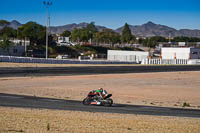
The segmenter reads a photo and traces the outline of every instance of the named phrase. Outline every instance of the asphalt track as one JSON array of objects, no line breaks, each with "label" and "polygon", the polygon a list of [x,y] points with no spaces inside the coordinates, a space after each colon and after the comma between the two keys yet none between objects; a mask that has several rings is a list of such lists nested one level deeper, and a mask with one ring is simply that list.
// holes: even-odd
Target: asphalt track
[{"label": "asphalt track", "polygon": [[59,99],[47,98],[36,97],[32,96],[18,95],[6,94],[0,93],[0,106],[7,107],[32,108],[31,109],[35,108],[36,109],[45,109],[66,110],[76,111],[97,112],[111,113],[130,114],[136,114],[147,115],[166,116],[187,117],[200,118],[200,110],[194,109],[185,109],[175,108],[161,107],[145,106],[133,105],[119,104],[115,104],[111,107],[98,106],[90,105],[89,106],[83,105],[81,101],[75,101]]},{"label": "asphalt track", "polygon": [[[170,116],[185,117],[189,117],[200,118],[200,110],[196,109],[191,109],[169,108],[165,107],[143,106],[135,105],[115,104],[111,107],[95,106],[87,106],[83,105],[81,101],[74,101],[58,99],[46,98],[28,96],[18,95],[4,94],[0,93],[0,106],[12,107],[29,108],[49,109],[78,111],[95,112],[113,113],[130,114],[154,115],[163,116]],[[53,76],[74,75],[78,75],[101,74],[109,74],[130,73],[134,73],[157,72],[163,72],[186,71],[200,71],[200,65],[171,65],[162,66],[164,65],[158,66],[157,65],[153,66],[137,65],[135,66],[99,66],[65,67],[24,67],[4,68],[0,68],[0,77],[8,77],[41,76]]]},{"label": "asphalt track", "polygon": [[94,66],[66,67],[12,67],[0,67],[0,77],[17,77],[22,76],[20,77],[29,76],[55,76],[74,75],[80,75],[99,74],[111,74],[130,73],[136,73],[155,72],[165,72],[184,71],[200,71],[200,65],[156,65],[152,66],[146,65],[136,65],[134,66]]}]

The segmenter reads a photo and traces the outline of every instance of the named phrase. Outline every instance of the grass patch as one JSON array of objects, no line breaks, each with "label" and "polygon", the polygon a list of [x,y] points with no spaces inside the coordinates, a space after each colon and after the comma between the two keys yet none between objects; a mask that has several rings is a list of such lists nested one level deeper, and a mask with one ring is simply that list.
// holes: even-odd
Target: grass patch
[{"label": "grass patch", "polygon": [[190,107],[190,104],[186,102],[184,102],[183,105],[183,107]]},{"label": "grass patch", "polygon": [[174,106],[179,106],[176,104],[174,104]]},{"label": "grass patch", "polygon": [[48,122],[47,127],[47,131],[51,130],[50,129],[50,124]]},{"label": "grass patch", "polygon": [[20,130],[8,130],[8,132],[24,132],[22,129]]},{"label": "grass patch", "polygon": [[154,105],[156,104],[152,102],[149,104]]}]

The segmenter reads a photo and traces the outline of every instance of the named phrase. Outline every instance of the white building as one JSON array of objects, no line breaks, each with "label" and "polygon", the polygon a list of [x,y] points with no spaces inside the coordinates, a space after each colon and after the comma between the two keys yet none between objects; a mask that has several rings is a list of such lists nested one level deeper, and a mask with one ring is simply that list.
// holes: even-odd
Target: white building
[{"label": "white building", "polygon": [[74,46],[75,44],[69,41],[69,37],[64,37],[60,36],[60,38],[59,36],[57,42],[58,46]]},{"label": "white building", "polygon": [[142,61],[143,59],[147,59],[149,55],[149,52],[137,51],[130,51],[114,50],[108,50],[107,56],[107,60],[114,61],[121,61],[134,62],[138,62],[138,63]]},{"label": "white building", "polygon": [[64,37],[60,36],[59,38],[58,36],[58,43],[69,43],[69,37]]},{"label": "white building", "polygon": [[[25,55],[25,54],[27,51],[27,46],[30,46],[30,40],[25,39],[27,40],[12,39],[11,39],[9,41],[13,43],[13,46],[9,47],[7,51],[7,49],[4,49],[0,48],[0,55],[6,55],[17,56],[21,56]],[[4,40],[0,40],[0,42],[2,41]]]},{"label": "white building", "polygon": [[0,48],[0,55],[11,56],[23,56],[25,52],[25,47],[20,45],[15,45],[17,46],[13,46],[9,47],[8,51],[7,49],[4,49]]},{"label": "white building", "polygon": [[162,59],[200,59],[200,48],[173,48],[169,47],[171,48],[161,48],[161,55]]}]

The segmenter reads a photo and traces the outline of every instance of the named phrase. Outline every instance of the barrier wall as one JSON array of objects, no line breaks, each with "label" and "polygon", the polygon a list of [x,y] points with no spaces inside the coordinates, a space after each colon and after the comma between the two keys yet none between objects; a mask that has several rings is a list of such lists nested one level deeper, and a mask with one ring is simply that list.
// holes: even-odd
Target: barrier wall
[{"label": "barrier wall", "polygon": [[115,61],[99,60],[79,60],[63,59],[57,59],[47,58],[49,59],[39,58],[23,57],[6,56],[0,56],[0,62],[5,62],[22,63],[35,63],[52,64],[136,64],[136,62],[131,62],[119,61]]}]

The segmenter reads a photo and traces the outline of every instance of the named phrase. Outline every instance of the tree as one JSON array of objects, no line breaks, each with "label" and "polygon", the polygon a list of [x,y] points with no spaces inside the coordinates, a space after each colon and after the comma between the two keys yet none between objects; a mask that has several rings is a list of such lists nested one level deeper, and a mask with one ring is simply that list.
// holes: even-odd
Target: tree
[{"label": "tree", "polygon": [[24,40],[25,36],[23,33],[24,28],[25,27],[21,26],[19,28],[18,26],[17,33],[17,38],[22,40],[23,38]]},{"label": "tree", "polygon": [[10,24],[11,23],[5,20],[0,20],[0,26],[2,26]]},{"label": "tree", "polygon": [[93,33],[99,32],[98,31],[98,30],[95,25],[95,22],[90,22],[92,23],[88,24],[86,28]]},{"label": "tree", "polygon": [[173,37],[175,38],[171,41],[178,42],[199,42],[200,40],[200,38],[192,37],[185,37],[182,36],[178,37]]},{"label": "tree", "polygon": [[17,31],[12,28],[8,27],[4,27],[1,31],[0,29],[0,38],[2,38],[2,41],[0,41],[0,46],[4,51],[5,49],[10,56],[9,49],[10,47],[14,45],[13,42],[10,41],[11,38],[16,38],[17,34]]},{"label": "tree", "polygon": [[151,50],[151,48],[155,48],[156,46],[157,44],[158,46],[158,42],[153,38],[148,38],[143,41],[143,45],[149,48],[149,53]]},{"label": "tree", "polygon": [[88,42],[88,41],[91,37],[89,30],[86,28],[82,28],[84,29],[80,29],[80,41],[83,42]]},{"label": "tree", "polygon": [[139,38],[138,42],[139,44],[143,44],[144,40],[143,38]]},{"label": "tree", "polygon": [[120,36],[121,38],[120,34],[112,31],[110,34],[110,40],[112,44],[115,44],[120,43]]},{"label": "tree", "polygon": [[91,41],[92,41],[95,35],[96,32],[97,34],[98,30],[95,25],[95,22],[90,22],[92,23],[88,24],[86,28],[89,32],[89,39],[91,39]]},{"label": "tree", "polygon": [[18,30],[17,34],[18,38],[28,38],[30,41],[30,45],[44,45],[45,43],[46,37],[45,39],[46,33],[46,28],[41,25],[38,24],[34,22],[29,22],[19,27]]},{"label": "tree", "polygon": [[152,39],[150,40],[153,40],[157,42],[157,43],[160,42],[168,42],[168,41],[165,37],[159,36],[155,36],[150,38]]},{"label": "tree", "polygon": [[72,41],[79,42],[88,42],[88,41],[90,38],[90,34],[88,29],[87,28],[77,29],[75,28],[72,32],[71,37]]},{"label": "tree", "polygon": [[66,30],[60,35],[64,37],[69,37],[71,34],[71,32],[67,30]]},{"label": "tree", "polygon": [[71,34],[71,37],[72,41],[76,42],[80,42],[80,30],[76,28],[74,28]]},{"label": "tree", "polygon": [[9,42],[9,38],[7,36],[3,36],[3,40],[1,41],[0,42],[0,47],[8,52],[9,56],[10,55],[9,50],[10,47],[14,45],[13,44],[10,40]]},{"label": "tree", "polygon": [[23,31],[24,29],[23,25],[22,27],[21,25],[19,28],[18,26],[17,33],[17,38],[21,40],[24,40],[24,47],[25,45],[26,36]]},{"label": "tree", "polygon": [[120,43],[120,34],[113,31],[114,30],[108,29],[104,29],[100,32],[97,32],[95,35],[95,39],[97,43],[104,43],[105,45],[105,43],[109,44],[113,44]]},{"label": "tree", "polygon": [[17,36],[17,31],[12,28],[8,27],[4,27],[1,31],[0,29],[0,34],[1,38],[5,37],[10,38],[16,38]]},{"label": "tree", "polygon": [[121,40],[122,43],[130,43],[133,39],[133,34],[132,36],[131,31],[127,23],[125,23],[122,33]]},{"label": "tree", "polygon": [[9,49],[10,47],[14,45],[13,44],[10,40],[12,38],[16,38],[17,35],[16,32],[17,34],[16,30],[15,30],[12,28],[8,27],[4,27],[1,31],[0,29],[0,36],[2,39],[2,41],[0,41],[0,46],[2,49],[7,51],[10,56]]}]

